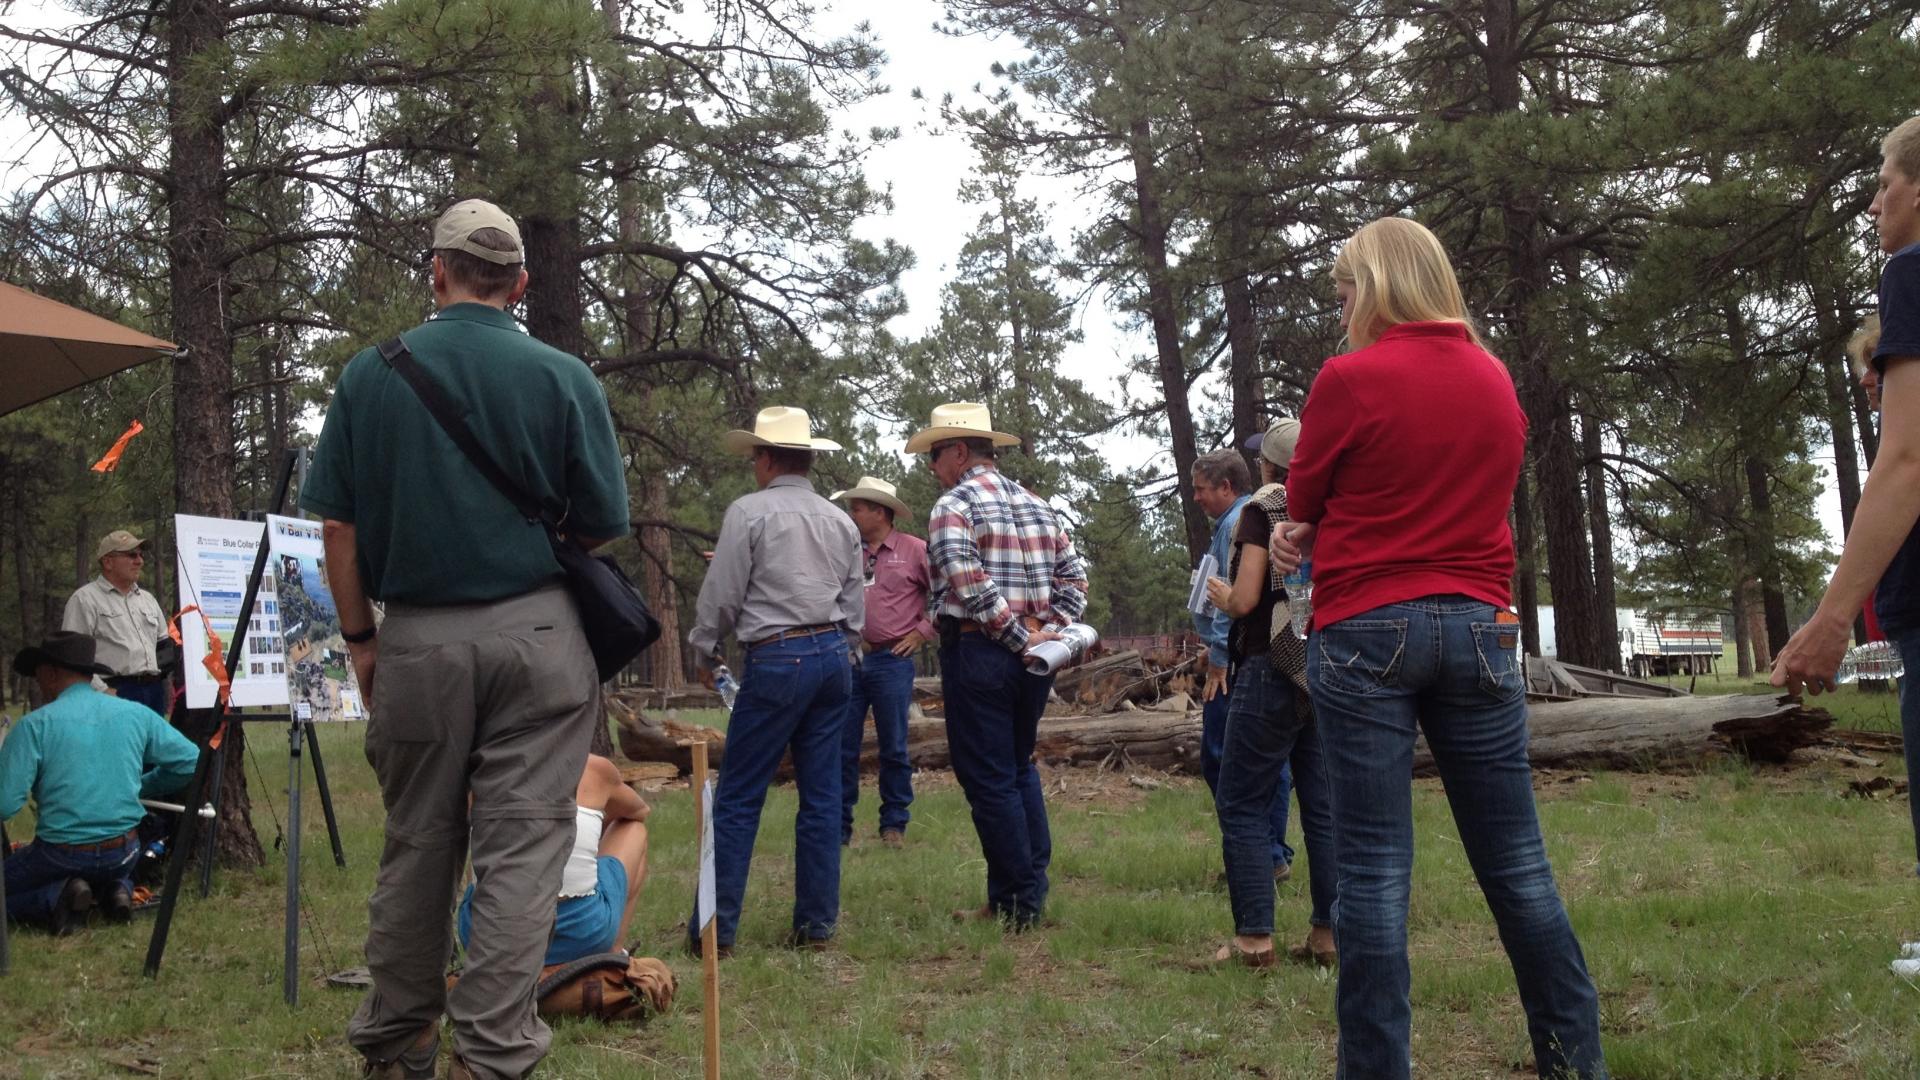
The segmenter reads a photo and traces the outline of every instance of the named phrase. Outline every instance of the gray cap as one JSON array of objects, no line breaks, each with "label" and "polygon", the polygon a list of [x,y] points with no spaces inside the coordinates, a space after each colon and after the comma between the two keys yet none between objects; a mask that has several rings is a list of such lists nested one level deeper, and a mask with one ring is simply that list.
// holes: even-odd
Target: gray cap
[{"label": "gray cap", "polygon": [[[524,263],[524,252],[520,232],[514,220],[497,206],[484,200],[468,199],[455,204],[442,214],[433,227],[432,249],[460,251],[492,263],[508,265]],[[511,238],[512,246],[509,250],[497,250],[475,242],[471,238],[474,232],[489,228],[499,230]]]},{"label": "gray cap", "polygon": [[1262,458],[1280,468],[1289,468],[1300,430],[1300,421],[1292,418],[1282,418],[1275,421],[1264,435],[1260,448]]}]

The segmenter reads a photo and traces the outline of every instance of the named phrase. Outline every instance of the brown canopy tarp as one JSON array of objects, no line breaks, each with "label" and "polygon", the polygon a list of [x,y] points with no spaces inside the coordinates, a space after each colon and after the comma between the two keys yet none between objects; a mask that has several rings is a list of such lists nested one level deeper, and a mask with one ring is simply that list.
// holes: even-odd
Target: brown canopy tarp
[{"label": "brown canopy tarp", "polygon": [[8,283],[0,282],[0,416],[176,350],[173,344],[70,306],[53,301]]}]

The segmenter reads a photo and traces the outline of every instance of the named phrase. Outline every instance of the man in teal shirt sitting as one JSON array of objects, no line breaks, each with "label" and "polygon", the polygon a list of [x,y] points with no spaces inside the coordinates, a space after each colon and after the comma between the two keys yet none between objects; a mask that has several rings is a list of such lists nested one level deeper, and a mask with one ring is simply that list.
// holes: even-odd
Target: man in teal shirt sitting
[{"label": "man in teal shirt sitting", "polygon": [[145,813],[140,797],[170,794],[192,780],[198,748],[145,705],[94,691],[91,676],[111,672],[95,661],[95,640],[85,634],[61,631],[15,655],[14,673],[35,679],[46,705],[24,716],[0,745],[0,819],[10,818],[24,807],[30,793],[36,805],[35,839],[4,860],[8,912],[22,921],[43,924],[59,936],[71,931],[75,918],[85,920],[96,906],[96,891],[109,919],[128,923],[132,913],[131,871],[139,853],[137,826]]}]

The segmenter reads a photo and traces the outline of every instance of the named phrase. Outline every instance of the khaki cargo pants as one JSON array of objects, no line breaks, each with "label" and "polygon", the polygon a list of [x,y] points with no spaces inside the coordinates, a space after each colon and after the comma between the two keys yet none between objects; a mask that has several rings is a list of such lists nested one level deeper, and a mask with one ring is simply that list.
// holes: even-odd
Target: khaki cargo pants
[{"label": "khaki cargo pants", "polygon": [[[498,602],[440,607],[390,605],[380,633],[366,751],[380,785],[387,818],[384,848],[370,905],[366,958],[375,985],[348,1024],[349,1042],[370,1060],[432,1066],[431,1050],[408,1053],[423,1028],[451,1016],[456,1050],[479,1077],[521,1077],[547,1053],[551,1031],[536,1015],[533,993],[552,931],[563,866],[574,835],[575,794],[599,711],[597,671],[569,596],[556,586]],[[445,986],[454,892],[470,849],[474,872],[473,932],[464,975],[450,994]]]}]

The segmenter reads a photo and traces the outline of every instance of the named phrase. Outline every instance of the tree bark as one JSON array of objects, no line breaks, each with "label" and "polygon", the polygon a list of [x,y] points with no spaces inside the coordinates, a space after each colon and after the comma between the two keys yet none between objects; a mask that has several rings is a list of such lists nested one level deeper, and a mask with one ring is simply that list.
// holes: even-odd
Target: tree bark
[{"label": "tree bark", "polygon": [[1606,473],[1601,461],[1602,443],[1599,421],[1591,412],[1582,414],[1581,423],[1588,504],[1588,518],[1592,540],[1597,630],[1602,667],[1615,671],[1623,671],[1619,643],[1610,512],[1606,484]]},{"label": "tree bark", "polygon": [[[186,350],[174,362],[174,458],[177,509],[181,512],[214,517],[232,517],[235,467],[231,342],[226,323],[227,226],[225,217],[223,103],[219,73],[224,51],[225,6],[217,0],[173,0],[167,21],[169,157],[168,240],[172,339]],[[263,866],[264,852],[250,820],[243,723],[232,723],[222,749],[225,759],[217,858],[230,865]]]},{"label": "tree bark", "polygon": [[[1814,293],[1816,321],[1820,337],[1820,361],[1827,404],[1827,415],[1835,463],[1835,482],[1840,505],[1844,540],[1850,533],[1862,486],[1849,387],[1851,372],[1843,347],[1845,334],[1839,313],[1826,290],[1816,287]],[[1862,644],[1868,639],[1864,614],[1856,614],[1854,621],[1855,641]]]},{"label": "tree bark", "polygon": [[1234,446],[1247,459],[1251,476],[1257,481],[1260,473],[1256,454],[1243,448],[1250,438],[1264,430],[1261,420],[1263,397],[1259,372],[1257,315],[1249,269],[1251,261],[1251,229],[1247,207],[1239,206],[1223,228],[1226,244],[1225,276],[1221,287],[1229,354],[1229,380]]},{"label": "tree bark", "polygon": [[1739,678],[1753,678],[1753,620],[1747,608],[1747,582],[1740,580],[1728,596],[1728,603],[1734,607],[1734,668]]},{"label": "tree bark", "polygon": [[1196,500],[1190,471],[1198,453],[1188,394],[1189,388],[1183,357],[1168,252],[1169,223],[1161,202],[1158,168],[1148,122],[1143,118],[1132,121],[1128,130],[1144,274],[1147,284],[1149,317],[1156,346],[1157,368],[1165,401],[1165,409],[1190,559],[1197,559],[1208,550],[1212,534],[1207,517]]},{"label": "tree bark", "polygon": [[1518,605],[1524,646],[1527,653],[1534,656],[1542,656],[1539,618],[1537,548],[1535,522],[1530,484],[1527,469],[1523,466],[1515,491],[1513,506],[1513,529],[1516,554],[1514,594]]},{"label": "tree bark", "polygon": [[1745,470],[1754,516],[1753,546],[1757,548],[1756,568],[1759,576],[1769,656],[1776,655],[1790,637],[1784,594],[1779,579],[1779,569],[1770,486],[1771,478],[1765,461],[1751,453],[1745,460]]},{"label": "tree bark", "polygon": [[1769,643],[1765,615],[1761,606],[1762,584],[1756,579],[1748,579],[1744,584],[1750,641],[1753,655],[1753,664],[1756,674],[1769,672],[1771,668],[1773,651]]}]

